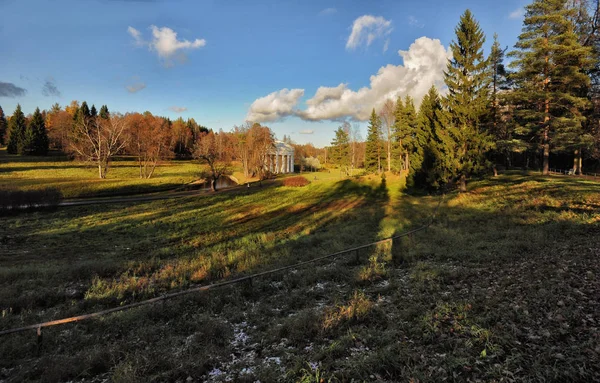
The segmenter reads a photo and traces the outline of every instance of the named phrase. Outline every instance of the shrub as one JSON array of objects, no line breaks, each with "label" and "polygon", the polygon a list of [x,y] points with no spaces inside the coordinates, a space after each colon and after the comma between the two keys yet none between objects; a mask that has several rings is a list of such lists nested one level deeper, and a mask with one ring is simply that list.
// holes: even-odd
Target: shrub
[{"label": "shrub", "polygon": [[55,208],[59,203],[62,197],[62,193],[57,188],[45,188],[45,189],[22,191],[24,190],[0,190],[0,214],[19,211],[22,210],[29,210],[45,208]]},{"label": "shrub", "polygon": [[297,187],[302,187],[307,185],[311,182],[305,178],[301,176],[294,176],[296,177],[291,177],[283,179],[283,184],[284,186]]}]

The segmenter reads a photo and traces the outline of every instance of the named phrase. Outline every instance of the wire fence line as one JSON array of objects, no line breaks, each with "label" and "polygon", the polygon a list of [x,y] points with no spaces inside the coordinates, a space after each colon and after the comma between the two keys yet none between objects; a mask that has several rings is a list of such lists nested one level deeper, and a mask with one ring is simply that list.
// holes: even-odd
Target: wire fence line
[{"label": "wire fence line", "polygon": [[86,314],[19,327],[0,331],[0,336],[32,330],[36,330],[38,339],[38,345],[40,344],[42,334],[41,332],[42,328],[77,322],[99,317],[113,313],[127,310],[156,303],[185,295],[212,290],[219,288],[244,282],[251,282],[252,279],[266,276],[301,267],[305,265],[332,258],[343,255],[354,253],[358,259],[358,251],[367,248],[381,244],[391,242],[402,237],[411,236],[415,233],[428,229],[434,222],[442,202],[445,198],[445,194],[441,195],[437,205],[432,213],[427,218],[424,224],[416,228],[387,238],[350,248],[286,266],[228,280],[191,288],[177,292],[165,294],[161,296],[113,308]]}]

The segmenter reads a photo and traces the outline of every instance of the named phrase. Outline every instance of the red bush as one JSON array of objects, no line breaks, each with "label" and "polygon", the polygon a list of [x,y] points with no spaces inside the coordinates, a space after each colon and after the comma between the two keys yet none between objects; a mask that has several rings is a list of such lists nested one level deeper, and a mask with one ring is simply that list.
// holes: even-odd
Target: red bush
[{"label": "red bush", "polygon": [[285,186],[298,187],[302,187],[307,185],[311,182],[305,178],[301,176],[294,176],[296,177],[291,177],[283,179],[283,185]]}]

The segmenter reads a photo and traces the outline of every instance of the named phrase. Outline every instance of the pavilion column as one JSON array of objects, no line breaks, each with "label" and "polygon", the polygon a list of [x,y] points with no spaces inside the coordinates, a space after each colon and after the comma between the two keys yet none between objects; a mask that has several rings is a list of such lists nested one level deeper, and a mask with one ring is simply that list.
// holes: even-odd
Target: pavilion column
[{"label": "pavilion column", "polygon": [[290,157],[290,173],[293,173],[294,171],[294,157],[293,153]]},{"label": "pavilion column", "polygon": [[288,155],[284,155],[284,167],[285,165],[284,173],[288,173],[289,172],[288,169],[289,171],[288,164]]}]

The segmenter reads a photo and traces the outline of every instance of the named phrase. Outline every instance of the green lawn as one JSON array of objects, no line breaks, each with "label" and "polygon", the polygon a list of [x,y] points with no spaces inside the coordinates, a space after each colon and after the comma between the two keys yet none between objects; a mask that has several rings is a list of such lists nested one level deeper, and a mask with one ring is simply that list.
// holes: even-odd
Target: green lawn
[{"label": "green lawn", "polygon": [[[424,233],[362,252],[359,264],[350,256],[216,291],[185,297],[87,322],[46,329],[42,353],[37,357],[34,332],[3,337],[0,343],[0,380],[78,381],[93,378],[117,381],[233,381],[388,381],[590,381],[600,379],[600,282],[600,184],[571,177],[543,177],[514,173],[471,183],[469,194],[450,194],[443,202],[436,223]],[[420,224],[440,201],[436,196],[403,195],[401,179],[372,177],[340,180],[334,173],[304,174],[312,183],[303,189],[275,186],[163,201],[61,208],[54,212],[29,213],[3,219],[0,229],[0,328],[4,329],[108,308],[196,285],[301,261],[398,233]]]},{"label": "green lawn", "polygon": [[140,179],[137,163],[132,159],[123,159],[119,158],[111,163],[106,179],[98,179],[97,170],[92,164],[78,161],[70,161],[66,157],[56,154],[44,157],[8,155],[4,147],[0,152],[0,189],[13,189],[28,190],[52,187],[60,190],[65,198],[135,194],[174,189],[197,179],[201,169],[200,165],[191,161],[165,161],[158,166],[153,177],[149,179]]}]

